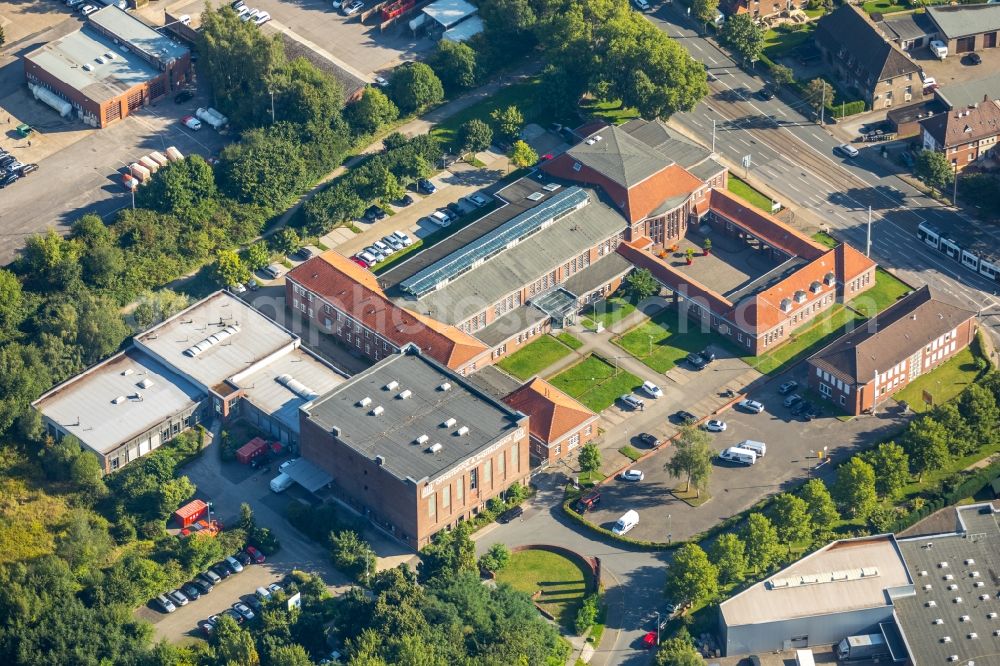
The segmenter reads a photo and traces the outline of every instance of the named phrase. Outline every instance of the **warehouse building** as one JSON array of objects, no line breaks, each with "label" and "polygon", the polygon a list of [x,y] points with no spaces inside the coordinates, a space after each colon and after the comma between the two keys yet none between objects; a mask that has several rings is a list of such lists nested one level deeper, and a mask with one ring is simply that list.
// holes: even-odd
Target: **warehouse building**
[{"label": "warehouse building", "polygon": [[300,339],[227,292],[219,291],[134,338],[129,349],[67,381],[40,397],[33,405],[40,412],[49,434],[57,439],[70,434],[98,456],[105,472],[111,472],[157,448],[190,427],[218,418],[226,420],[240,415],[276,441],[295,447],[299,439],[298,408],[338,385],[346,375],[301,347]]},{"label": "warehouse building", "polygon": [[63,116],[73,115],[89,125],[102,128],[135,112],[144,106],[165,96],[188,80],[191,74],[190,52],[187,48],[156,31],[116,6],[107,6],[90,15],[84,27],[27,54],[24,58],[25,73],[29,87],[37,99],[53,107]]},{"label": "warehouse building", "polygon": [[466,379],[421,352],[416,345],[410,345],[346,381],[301,410],[302,457],[329,474],[333,493],[399,540],[418,550],[429,543],[433,535],[479,513],[490,499],[506,491],[512,484],[525,482],[530,468],[528,417],[481,391]]}]

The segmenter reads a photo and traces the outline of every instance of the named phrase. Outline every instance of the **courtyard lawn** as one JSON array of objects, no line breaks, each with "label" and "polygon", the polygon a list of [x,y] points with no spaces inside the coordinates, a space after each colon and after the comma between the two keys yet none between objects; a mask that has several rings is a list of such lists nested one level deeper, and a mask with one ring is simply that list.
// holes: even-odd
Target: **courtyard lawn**
[{"label": "courtyard lawn", "polygon": [[755,207],[768,213],[772,211],[772,200],[736,176],[730,174],[727,181],[727,188],[729,192],[745,200]]},{"label": "courtyard lawn", "polygon": [[507,86],[485,99],[456,113],[434,127],[429,133],[439,140],[448,151],[455,152],[460,148],[460,129],[463,124],[475,118],[492,125],[490,115],[492,111],[513,105],[518,107],[523,115],[526,123],[537,123],[546,128],[552,119],[546,111],[541,101],[544,97],[540,93],[540,79],[536,78],[528,81]]},{"label": "courtyard lawn", "polygon": [[602,323],[606,329],[630,315],[636,309],[634,305],[620,296],[613,296],[608,299],[599,301],[591,306],[584,312],[582,323],[589,328],[596,328],[596,322]]},{"label": "courtyard lawn", "polygon": [[565,332],[562,332],[555,336],[562,343],[574,350],[578,349],[584,345],[584,343],[569,333]]},{"label": "courtyard lawn", "polygon": [[868,14],[877,13],[885,14],[905,11],[909,8],[905,3],[891,0],[872,0],[862,5],[862,9]]},{"label": "courtyard lawn", "polygon": [[536,603],[552,615],[566,634],[575,634],[573,625],[578,611],[586,594],[587,587],[585,571],[578,564],[561,555],[541,550],[525,550],[513,553],[509,564],[497,574],[497,582],[509,584],[516,589],[533,596]]},{"label": "courtyard lawn", "polygon": [[498,364],[502,369],[520,379],[525,380],[538,374],[543,370],[570,353],[572,349],[550,335],[544,335],[511,355],[501,360]]},{"label": "courtyard lawn", "polygon": [[700,352],[711,344],[718,342],[718,336],[697,330],[682,332],[677,331],[679,323],[693,329],[697,328],[697,323],[684,319],[679,319],[678,313],[672,308],[666,308],[651,319],[631,329],[622,335],[615,338],[613,342],[656,372],[665,373],[671,369],[691,352]]},{"label": "courtyard lawn", "polygon": [[779,374],[795,363],[821,348],[846,332],[848,325],[853,325],[864,319],[860,314],[837,303],[811,326],[805,330],[792,335],[791,339],[774,350],[757,357],[748,357],[743,360],[765,374]]},{"label": "courtyard lawn", "polygon": [[614,365],[595,355],[589,355],[582,361],[570,367],[550,380],[553,385],[581,402],[594,412],[600,412],[612,405],[621,395],[629,393],[641,386],[642,380],[621,368],[616,372]]},{"label": "courtyard lawn", "polygon": [[[970,384],[975,380],[978,374],[977,359],[971,348],[967,348],[931,372],[919,377],[893,396],[896,401],[906,401],[914,412],[922,413],[956,397]],[[935,405],[926,405],[922,393],[926,390],[931,396]]]},{"label": "courtyard lawn", "polygon": [[821,231],[813,234],[812,239],[832,249],[836,247],[840,244],[835,238],[826,232]]},{"label": "courtyard lawn", "polygon": [[583,101],[580,106],[582,112],[589,114],[594,117],[605,121],[613,125],[619,125],[630,120],[640,117],[638,112],[635,108],[623,107],[620,100],[612,101],[601,101],[591,99]]},{"label": "courtyard lawn", "polygon": [[816,22],[807,23],[805,28],[793,31],[782,31],[771,29],[765,33],[763,51],[770,59],[774,60],[785,55],[805,43],[811,41]]},{"label": "courtyard lawn", "polygon": [[861,313],[864,317],[869,318],[893,304],[902,296],[912,291],[912,287],[881,268],[876,268],[875,285],[870,289],[848,302],[847,305]]}]

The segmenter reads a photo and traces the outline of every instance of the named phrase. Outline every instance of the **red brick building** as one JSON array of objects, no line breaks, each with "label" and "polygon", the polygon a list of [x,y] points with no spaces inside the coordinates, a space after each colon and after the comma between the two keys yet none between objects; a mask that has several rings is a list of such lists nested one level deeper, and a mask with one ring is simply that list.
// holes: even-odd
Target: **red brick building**
[{"label": "red brick building", "polygon": [[427,546],[433,535],[481,512],[488,501],[517,483],[525,483],[530,469],[529,417],[501,403],[410,345],[400,353],[387,357],[300,410],[301,452],[305,458],[332,476],[332,492],[396,538],[416,549]]},{"label": "red brick building", "polygon": [[530,416],[531,455],[543,464],[553,463],[561,459],[571,457],[578,448],[585,445],[597,437],[597,415],[579,402],[537,376],[502,399],[507,405]]},{"label": "red brick building", "polygon": [[855,330],[841,337],[808,359],[809,387],[854,416],[871,410],[877,399],[878,405],[921,375],[931,371],[968,346],[977,332],[976,313],[937,299],[926,285],[901,299]]},{"label": "red brick building", "polygon": [[921,134],[924,149],[944,153],[956,170],[961,171],[973,162],[993,155],[1000,132],[1000,104],[987,98],[981,103],[968,107],[937,114],[920,122]]},{"label": "red brick building", "polygon": [[720,4],[720,9],[727,15],[749,13],[755,18],[771,16],[795,9],[804,9],[808,4],[808,0],[724,0]]},{"label": "red brick building", "polygon": [[113,6],[107,6],[89,16],[85,27],[30,52],[24,58],[25,75],[35,97],[54,107],[63,115],[73,115],[89,125],[102,128],[167,95],[190,78],[190,53],[188,49],[159,33],[129,14]]}]

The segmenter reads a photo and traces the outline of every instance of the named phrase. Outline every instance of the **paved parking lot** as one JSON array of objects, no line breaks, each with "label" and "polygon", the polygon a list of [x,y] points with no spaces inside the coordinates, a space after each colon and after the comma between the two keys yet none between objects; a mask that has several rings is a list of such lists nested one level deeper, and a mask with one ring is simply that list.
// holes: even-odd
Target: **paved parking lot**
[{"label": "paved parking lot", "polygon": [[[825,477],[831,468],[828,464],[817,469],[816,449],[826,446],[834,461],[838,461],[850,453],[887,437],[901,425],[898,412],[858,418],[846,422],[827,416],[808,422],[795,417],[782,405],[783,397],[778,395],[777,388],[786,377],[770,380],[748,396],[765,404],[765,412],[751,415],[731,408],[718,416],[729,425],[725,432],[711,435],[713,449],[717,452],[748,438],[767,444],[767,454],[751,467],[739,466],[717,460],[714,464],[708,491],[712,500],[696,509],[670,495],[671,488],[683,487],[683,479],[672,478],[663,468],[673,454],[673,448],[669,446],[633,467],[642,471],[646,477],[641,482],[611,481],[602,488],[601,504],[587,517],[597,524],[609,529],[620,516],[632,508],[639,513],[641,523],[628,534],[635,539],[666,542],[668,535],[675,539],[684,539],[750,507],[765,496],[784,491],[815,475]],[[688,409],[701,418],[701,412]]]},{"label": "paved parking lot", "polygon": [[966,57],[967,54],[957,54],[951,53],[943,60],[939,60],[931,54],[928,48],[923,48],[908,52],[910,56],[922,67],[927,75],[934,77],[941,87],[946,87],[950,84],[969,82],[990,76],[1000,70],[1000,52],[996,49],[983,49],[977,52],[981,57],[982,63],[978,65],[971,65]]}]

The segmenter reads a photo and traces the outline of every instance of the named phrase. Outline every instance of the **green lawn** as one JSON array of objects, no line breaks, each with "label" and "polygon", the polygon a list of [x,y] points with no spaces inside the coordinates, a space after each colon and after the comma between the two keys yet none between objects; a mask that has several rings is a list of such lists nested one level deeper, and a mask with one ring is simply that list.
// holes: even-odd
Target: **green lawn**
[{"label": "green lawn", "polygon": [[618,452],[625,456],[629,458],[634,462],[641,458],[643,454],[639,451],[633,447],[629,445],[625,445],[618,449]]},{"label": "green lawn", "polygon": [[812,39],[815,23],[808,23],[806,28],[793,31],[782,31],[771,29],[765,33],[763,54],[774,60],[784,55]]},{"label": "green lawn", "polygon": [[459,131],[462,125],[469,120],[476,119],[491,123],[490,115],[493,110],[515,105],[520,109],[526,123],[534,122],[546,127],[552,120],[541,101],[544,97],[541,93],[540,79],[536,79],[505,87],[480,102],[458,112],[433,128],[430,133],[441,141],[443,146],[452,151],[459,150]]},{"label": "green lawn", "polygon": [[568,332],[562,332],[554,336],[561,342],[574,350],[581,348],[585,344]]},{"label": "green lawn", "polygon": [[832,236],[823,231],[813,234],[812,239],[832,249],[838,246],[840,242]]},{"label": "green lawn", "polygon": [[814,19],[823,16],[826,12],[826,8],[818,8],[816,9],[807,9],[803,10],[806,15],[810,18]]},{"label": "green lawn", "polygon": [[970,384],[974,381],[978,373],[976,358],[971,349],[967,348],[931,372],[919,377],[905,388],[894,395],[896,401],[906,401],[914,412],[923,412],[933,408],[924,402],[923,395],[924,389],[930,393],[936,406],[956,397]]},{"label": "green lawn", "polygon": [[589,355],[582,361],[567,369],[550,380],[556,387],[577,399],[594,412],[600,412],[612,405],[617,398],[638,388],[643,383],[639,378],[620,368],[616,373],[614,365],[597,356]]},{"label": "green lawn", "polygon": [[875,285],[870,289],[848,302],[848,306],[858,311],[868,319],[894,303],[902,296],[911,291],[912,287],[881,268],[876,268]]},{"label": "green lawn", "polygon": [[611,102],[592,100],[586,100],[580,105],[581,111],[594,117],[605,121],[613,125],[618,125],[628,121],[639,117],[638,111],[633,108],[623,107],[621,101],[615,101]]},{"label": "green lawn", "polygon": [[524,380],[536,375],[549,366],[571,353],[571,349],[551,335],[544,335],[511,355],[501,360],[498,364],[501,368],[518,378]]},{"label": "green lawn", "polygon": [[609,299],[599,301],[587,309],[583,314],[583,324],[591,328],[596,328],[596,322],[601,322],[607,328],[620,321],[636,310],[635,306],[627,300],[619,296],[613,296]]},{"label": "green lawn", "polygon": [[509,564],[497,574],[497,581],[509,584],[516,589],[530,595],[541,592],[534,601],[555,617],[564,632],[568,634],[575,634],[573,627],[578,610],[586,594],[586,575],[581,566],[564,556],[541,550],[526,550],[513,553]]},{"label": "green lawn", "polygon": [[[697,330],[698,323],[685,319],[680,319],[676,309],[667,308],[648,321],[640,324],[614,339],[614,343],[655,371],[661,373],[667,372],[691,352],[699,352],[719,339],[714,334]],[[692,330],[677,332],[679,323]]]},{"label": "green lawn", "polygon": [[742,198],[755,207],[768,213],[772,211],[772,200],[746,183],[746,182],[730,173],[728,178],[727,185],[728,191],[737,196]]},{"label": "green lawn", "polygon": [[806,330],[793,334],[792,339],[772,351],[757,357],[750,357],[743,359],[764,374],[778,374],[808,355],[845,333],[848,323],[860,321],[864,318],[854,311],[837,303]]},{"label": "green lawn", "polygon": [[885,14],[906,11],[908,8],[906,4],[901,2],[894,2],[890,0],[874,0],[866,2],[862,5],[863,10],[868,14],[877,13]]}]

